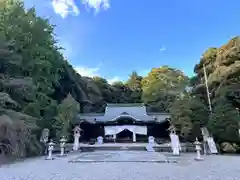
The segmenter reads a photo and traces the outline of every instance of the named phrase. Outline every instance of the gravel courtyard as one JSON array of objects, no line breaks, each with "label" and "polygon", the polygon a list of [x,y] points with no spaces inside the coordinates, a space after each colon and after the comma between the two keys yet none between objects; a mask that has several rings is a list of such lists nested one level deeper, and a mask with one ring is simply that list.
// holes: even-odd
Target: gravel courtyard
[{"label": "gravel courtyard", "polygon": [[[26,161],[0,167],[0,180],[240,180],[240,157],[236,156],[223,156],[213,155],[205,157],[205,161],[198,162],[194,161],[195,154],[184,154],[178,158],[173,157],[178,160],[178,163],[157,163],[152,161],[153,157],[157,159],[156,153],[148,153],[142,152],[144,154],[141,159],[140,152],[130,152],[126,151],[118,152],[97,152],[81,153],[81,152],[69,155],[63,158],[57,158],[54,160],[44,160],[44,158],[27,159]],[[139,162],[123,162],[121,159],[126,161],[126,157],[133,159],[139,159]],[[167,154],[162,154],[158,157],[163,159],[163,155],[168,158],[173,158]],[[109,162],[99,162],[99,160],[103,160],[105,159]],[[110,162],[112,158],[117,162]],[[98,160],[98,162],[93,162],[94,160]],[[70,161],[79,160],[75,162]],[[85,162],[84,160],[89,160]]]}]

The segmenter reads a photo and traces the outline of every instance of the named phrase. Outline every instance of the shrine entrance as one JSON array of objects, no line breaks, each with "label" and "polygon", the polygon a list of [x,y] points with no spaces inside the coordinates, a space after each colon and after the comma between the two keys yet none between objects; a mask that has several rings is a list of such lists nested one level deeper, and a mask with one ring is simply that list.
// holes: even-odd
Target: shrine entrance
[{"label": "shrine entrance", "polygon": [[168,113],[157,113],[147,112],[146,106],[142,104],[135,103],[133,104],[107,104],[106,108],[104,113],[85,113],[79,114],[77,121],[83,122],[80,125],[83,130],[83,133],[81,137],[81,141],[93,141],[99,137],[103,137],[104,142],[148,142],[148,137],[152,136],[162,142],[169,139],[169,133],[167,129],[169,128],[169,124],[168,120],[170,116]]},{"label": "shrine entrance", "polygon": [[133,132],[129,131],[128,129],[124,129],[124,130],[117,134],[116,137],[116,142],[120,142],[118,143],[125,142],[133,142]]}]

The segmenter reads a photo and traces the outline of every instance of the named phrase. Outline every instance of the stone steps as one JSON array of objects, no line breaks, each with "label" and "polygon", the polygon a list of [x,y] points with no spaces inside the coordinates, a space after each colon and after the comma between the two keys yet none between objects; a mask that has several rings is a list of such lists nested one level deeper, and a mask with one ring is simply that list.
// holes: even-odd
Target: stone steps
[{"label": "stone steps", "polygon": [[[146,151],[146,145],[138,146],[131,146],[131,144],[124,146],[126,145],[117,144],[114,146],[108,146],[104,144],[104,146],[85,146],[81,147],[80,145],[80,150],[83,152],[101,151],[122,151],[126,150],[133,151]],[[171,147],[167,146],[161,146],[163,147],[155,146],[153,147],[154,151],[159,152],[172,152],[172,151]],[[182,146],[182,151],[180,152],[195,152],[195,147],[193,146],[185,145],[187,146]],[[66,152],[72,151],[72,144],[67,144],[66,147]],[[54,153],[60,152],[60,148],[58,145],[54,147]]]}]

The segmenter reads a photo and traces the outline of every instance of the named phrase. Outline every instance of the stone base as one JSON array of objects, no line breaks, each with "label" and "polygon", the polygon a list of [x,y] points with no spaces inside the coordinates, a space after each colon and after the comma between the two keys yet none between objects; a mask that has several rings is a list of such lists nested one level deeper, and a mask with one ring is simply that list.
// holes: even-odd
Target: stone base
[{"label": "stone base", "polygon": [[205,159],[203,158],[199,157],[201,158],[197,157],[194,159],[197,161],[203,161]]},{"label": "stone base", "polygon": [[57,155],[57,157],[66,157],[67,155],[68,154],[65,154],[61,155]]},{"label": "stone base", "polygon": [[172,156],[180,156],[180,152],[179,154],[172,154]]},{"label": "stone base", "polygon": [[50,157],[52,158],[46,157],[45,160],[54,160],[56,158]]},{"label": "stone base", "polygon": [[149,152],[155,152],[154,148],[152,147],[154,146],[146,146],[146,150]]}]

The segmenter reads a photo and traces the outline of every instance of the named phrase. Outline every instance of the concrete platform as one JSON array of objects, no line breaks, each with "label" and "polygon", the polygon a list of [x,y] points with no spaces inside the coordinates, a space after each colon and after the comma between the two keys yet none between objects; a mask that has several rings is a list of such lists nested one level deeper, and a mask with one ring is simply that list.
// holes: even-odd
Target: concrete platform
[{"label": "concrete platform", "polygon": [[86,153],[82,153],[78,156],[70,160],[69,162],[74,163],[83,163],[91,162],[89,163],[104,162],[148,162],[161,163],[165,163],[169,162],[166,156],[160,153],[156,152],[135,151],[105,151],[103,152],[99,151],[95,151],[97,152]]}]

